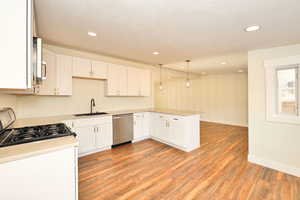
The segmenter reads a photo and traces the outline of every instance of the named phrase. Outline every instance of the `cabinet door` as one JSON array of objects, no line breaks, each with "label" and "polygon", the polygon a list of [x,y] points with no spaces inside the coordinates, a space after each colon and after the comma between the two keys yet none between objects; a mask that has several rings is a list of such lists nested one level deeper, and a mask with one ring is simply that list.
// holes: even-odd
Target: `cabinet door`
[{"label": "cabinet door", "polygon": [[[1,4],[0,13],[1,35],[0,40],[0,53],[1,57],[0,62],[0,88],[15,89],[26,89],[28,85],[27,78],[27,65],[31,65],[29,61],[27,64],[27,51],[29,55],[30,60],[30,53],[29,49],[32,46],[27,46],[27,41],[29,45],[31,42],[31,33],[27,34],[27,25],[29,26],[28,30],[30,30],[31,20],[27,21],[26,19],[31,19],[31,11],[30,12],[31,5],[27,5],[32,1],[9,0],[4,2]],[[27,38],[27,35],[30,35],[30,38]]]},{"label": "cabinet door", "polygon": [[185,142],[185,136],[186,138],[185,129],[185,123],[183,119],[179,119],[175,117],[171,117],[169,121],[169,138],[170,142],[176,145],[184,147],[186,143]]},{"label": "cabinet door", "polygon": [[[1,199],[6,200],[41,200],[39,199],[48,200],[76,200],[78,192],[77,189],[77,151],[75,147],[65,149],[21,159],[14,161],[0,164],[0,177]],[[16,192],[16,187],[19,190]]]},{"label": "cabinet door", "polygon": [[106,63],[98,61],[92,61],[92,78],[97,79],[107,79],[108,69],[108,63]]},{"label": "cabinet door", "polygon": [[130,67],[127,68],[128,78],[127,76],[128,80],[127,91],[128,96],[140,96],[141,92],[140,87],[141,89],[141,84],[140,80],[141,70],[136,68]]},{"label": "cabinet door", "polygon": [[73,75],[74,77],[85,78],[91,78],[92,70],[92,68],[91,61],[87,59],[77,57],[73,57]]},{"label": "cabinet door", "polygon": [[143,129],[143,121],[142,114],[138,113],[136,114],[134,114],[134,139],[136,139],[140,138],[144,136]]},{"label": "cabinet door", "polygon": [[142,121],[143,125],[143,135],[145,136],[149,136],[150,134],[150,113],[146,112],[147,113],[143,113],[143,123]]},{"label": "cabinet door", "polygon": [[140,84],[139,84],[141,88],[140,92],[140,96],[151,96],[152,83],[151,79],[152,79],[151,75],[151,71],[149,70],[141,70],[140,75],[141,79]]},{"label": "cabinet door", "polygon": [[74,132],[77,134],[79,145],[79,153],[85,153],[91,151],[95,149],[95,128],[94,126],[92,127],[78,127],[74,128]]},{"label": "cabinet door", "polygon": [[111,64],[110,64],[108,69],[108,73],[107,88],[107,95],[110,96],[118,96],[119,94],[119,84],[118,73],[119,66]]},{"label": "cabinet door", "polygon": [[127,69],[128,68],[124,66],[120,66],[118,75],[119,81],[119,89],[120,93],[119,91],[120,96],[127,96],[128,80]]},{"label": "cabinet door", "polygon": [[73,64],[72,58],[71,56],[61,55],[57,55],[57,63],[56,67],[57,67],[56,73],[57,79],[57,88],[56,95],[72,95],[72,62]]},{"label": "cabinet door", "polygon": [[103,124],[96,127],[96,148],[99,148],[108,147],[112,146],[113,142],[112,124]]},{"label": "cabinet door", "polygon": [[37,94],[40,95],[55,95],[56,91],[57,81],[57,70],[56,72],[57,66],[57,58],[55,53],[49,50],[45,49],[43,51],[43,58],[46,63],[47,63],[46,74],[46,80],[43,80],[41,86],[40,84],[38,91],[37,89]]},{"label": "cabinet door", "polygon": [[108,70],[107,90],[107,95],[110,96],[126,96],[127,94],[127,69],[126,67],[112,64],[110,64]]},{"label": "cabinet door", "polygon": [[153,132],[154,136],[162,140],[167,141],[169,138],[169,132],[167,126],[167,119],[162,115],[157,115],[155,118],[154,126],[154,130]]}]

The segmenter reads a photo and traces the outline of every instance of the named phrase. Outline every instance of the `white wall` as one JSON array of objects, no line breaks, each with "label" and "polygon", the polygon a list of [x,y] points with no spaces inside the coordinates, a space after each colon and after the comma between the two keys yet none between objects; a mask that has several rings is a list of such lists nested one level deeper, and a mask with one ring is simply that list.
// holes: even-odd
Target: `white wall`
[{"label": "white wall", "polygon": [[0,94],[0,108],[3,107],[14,107],[12,108],[16,109],[16,97],[17,96],[13,95]]},{"label": "white wall", "polygon": [[300,45],[294,45],[292,46],[288,46],[276,48],[253,51],[249,52],[248,57],[248,69],[249,91],[249,159],[254,162],[289,173],[300,176],[300,126],[291,124],[266,122],[266,104],[265,85],[264,60],[278,58],[282,58],[290,56],[300,55]]},{"label": "white wall", "polygon": [[155,106],[161,108],[175,109],[200,112],[202,120],[242,126],[247,126],[247,114],[248,116],[247,107],[247,74],[232,73],[234,74],[226,74],[202,76],[201,78],[197,78],[192,80],[190,89],[186,88],[184,79],[163,81],[164,88],[161,92],[158,88],[156,84],[155,95]]}]

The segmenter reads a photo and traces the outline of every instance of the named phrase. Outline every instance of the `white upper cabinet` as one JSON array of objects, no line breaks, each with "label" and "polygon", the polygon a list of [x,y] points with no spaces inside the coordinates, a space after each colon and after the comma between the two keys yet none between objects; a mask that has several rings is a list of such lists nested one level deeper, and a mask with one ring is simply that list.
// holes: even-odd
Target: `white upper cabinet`
[{"label": "white upper cabinet", "polygon": [[139,84],[141,88],[140,91],[140,96],[151,96],[152,81],[151,72],[150,70],[141,70],[140,75],[140,84]]},{"label": "white upper cabinet", "polygon": [[150,70],[141,69],[130,67],[128,67],[128,96],[151,96],[151,74]]},{"label": "white upper cabinet", "polygon": [[72,95],[72,65],[73,61],[71,56],[61,55],[57,55],[56,64],[57,62],[56,69],[57,75],[56,73],[57,80],[56,95]]},{"label": "white upper cabinet", "polygon": [[118,65],[110,64],[108,68],[108,72],[107,89],[107,96],[127,96],[127,67],[122,66]]},{"label": "white upper cabinet", "polygon": [[137,68],[129,67],[127,68],[128,72],[128,91],[127,95],[130,96],[140,96],[141,94],[141,87],[140,78],[141,70]]},{"label": "white upper cabinet", "polygon": [[56,54],[50,50],[44,49],[43,52],[43,57],[44,59],[47,63],[46,76],[47,76],[46,80],[43,80],[42,83],[37,91],[37,95],[72,95],[72,64],[73,62],[72,57],[64,55]]},{"label": "white upper cabinet", "polygon": [[73,57],[73,77],[88,78],[92,77],[91,76],[92,68],[91,61],[87,59],[77,57]]},{"label": "white upper cabinet", "polygon": [[99,61],[95,61],[83,58],[75,57],[73,57],[73,77],[83,78],[92,79],[107,79],[107,77],[108,63],[103,62]]},{"label": "white upper cabinet", "polygon": [[151,74],[150,70],[141,69],[132,67],[127,67],[111,64],[110,64],[108,68],[108,75],[107,92],[107,96],[151,96]]},{"label": "white upper cabinet", "polygon": [[92,72],[91,74],[92,78],[99,79],[107,79],[108,67],[108,63],[97,61],[92,61]]},{"label": "white upper cabinet", "polygon": [[32,42],[31,25],[32,14],[31,13],[31,0],[22,0],[24,1],[16,0],[10,0],[2,3],[0,9],[0,22],[1,26],[0,39],[0,53],[1,57],[0,62],[0,88],[15,89],[24,89],[31,88],[31,43]]}]

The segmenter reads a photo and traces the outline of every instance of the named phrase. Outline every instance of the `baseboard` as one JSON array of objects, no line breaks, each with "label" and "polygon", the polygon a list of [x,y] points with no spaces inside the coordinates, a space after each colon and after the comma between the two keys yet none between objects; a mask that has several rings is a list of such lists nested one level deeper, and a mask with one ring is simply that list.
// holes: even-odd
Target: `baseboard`
[{"label": "baseboard", "polygon": [[282,172],[288,174],[295,176],[300,177],[300,168],[298,168],[283,164],[276,161],[274,161],[257,157],[253,155],[248,155],[248,161],[252,163],[253,163],[269,168]]},{"label": "baseboard", "polygon": [[150,136],[148,135],[146,136],[145,136],[135,139],[132,141],[133,143],[138,142],[143,140],[150,139]]},{"label": "baseboard", "polygon": [[222,121],[210,120],[202,119],[200,120],[206,122],[217,123],[226,125],[237,126],[244,127],[248,127],[248,125],[236,123]]},{"label": "baseboard", "polygon": [[79,154],[78,156],[81,157],[96,153],[107,150],[111,149],[111,146],[107,146],[109,147],[105,147],[97,149],[92,151]]}]

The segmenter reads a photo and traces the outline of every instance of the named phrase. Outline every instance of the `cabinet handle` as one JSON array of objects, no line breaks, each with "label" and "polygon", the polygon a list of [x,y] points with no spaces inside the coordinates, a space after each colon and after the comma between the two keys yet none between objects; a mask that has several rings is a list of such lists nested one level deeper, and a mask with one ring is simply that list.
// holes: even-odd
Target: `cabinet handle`
[{"label": "cabinet handle", "polygon": [[173,120],[179,120],[177,118],[173,118]]},{"label": "cabinet handle", "polygon": [[72,129],[74,126],[74,122],[72,122]]}]

